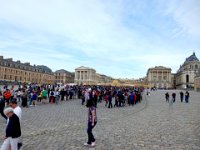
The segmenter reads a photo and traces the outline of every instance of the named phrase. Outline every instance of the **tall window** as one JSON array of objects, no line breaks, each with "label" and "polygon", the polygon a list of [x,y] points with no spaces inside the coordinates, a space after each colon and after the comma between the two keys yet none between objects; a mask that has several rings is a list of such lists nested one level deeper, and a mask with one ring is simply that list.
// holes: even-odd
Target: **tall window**
[{"label": "tall window", "polygon": [[196,69],[198,69],[198,65],[196,63],[195,68]]},{"label": "tall window", "polygon": [[186,75],[186,83],[189,83],[189,75]]}]

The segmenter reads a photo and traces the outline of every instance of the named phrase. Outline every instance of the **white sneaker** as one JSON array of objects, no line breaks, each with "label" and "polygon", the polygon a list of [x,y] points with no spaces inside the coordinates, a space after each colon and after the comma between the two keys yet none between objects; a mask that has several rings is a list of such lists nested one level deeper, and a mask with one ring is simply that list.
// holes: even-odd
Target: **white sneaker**
[{"label": "white sneaker", "polygon": [[92,142],[91,146],[94,147],[96,144],[96,142]]},{"label": "white sneaker", "polygon": [[83,144],[85,145],[83,146],[89,146],[91,144],[88,144],[87,142]]}]

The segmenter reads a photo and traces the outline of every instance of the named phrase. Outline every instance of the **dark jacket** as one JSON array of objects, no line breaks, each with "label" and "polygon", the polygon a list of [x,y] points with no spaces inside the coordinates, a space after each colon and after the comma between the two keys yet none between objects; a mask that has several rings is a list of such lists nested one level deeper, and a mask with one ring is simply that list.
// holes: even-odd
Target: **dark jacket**
[{"label": "dark jacket", "polygon": [[13,114],[9,119],[9,120],[6,130],[6,137],[8,137],[17,138],[21,136],[21,131],[20,122],[18,116],[15,114]]},{"label": "dark jacket", "polygon": [[5,102],[4,99],[0,99],[0,110],[3,111],[5,106]]}]

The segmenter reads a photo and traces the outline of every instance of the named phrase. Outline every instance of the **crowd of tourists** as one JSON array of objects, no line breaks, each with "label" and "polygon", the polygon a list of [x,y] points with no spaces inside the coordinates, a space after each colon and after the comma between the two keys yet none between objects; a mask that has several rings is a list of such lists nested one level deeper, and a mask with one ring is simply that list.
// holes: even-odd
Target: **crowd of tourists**
[{"label": "crowd of tourists", "polygon": [[20,86],[17,88],[13,86],[10,89],[6,86],[5,86],[1,89],[0,90],[0,98],[1,96],[4,100],[6,104],[6,106],[9,105],[9,101],[16,100],[21,103],[22,108],[23,107],[36,106],[37,102],[40,102],[44,104],[49,103],[55,103],[59,101],[59,98],[61,101],[75,98],[76,93],[75,92],[77,91],[76,86],[71,87],[69,86],[63,87],[61,90],[61,87],[57,85],[44,85],[40,86],[36,84],[32,84],[30,85],[26,85]]},{"label": "crowd of tourists", "polygon": [[82,99],[82,104],[83,106],[86,101],[87,103],[87,100],[91,99],[94,101],[95,107],[97,107],[97,103],[101,103],[105,101],[105,107],[111,108],[116,107],[122,107],[130,105],[135,105],[140,102],[141,102],[142,98],[142,93],[144,89],[142,88],[135,88],[115,87],[82,87],[78,92],[78,98]]},{"label": "crowd of tourists", "polygon": [[129,105],[135,105],[141,101],[142,99],[142,93],[144,89],[142,88],[134,88],[116,87],[106,86],[108,87],[102,86],[70,86],[48,85],[44,85],[40,86],[36,84],[32,84],[30,85],[26,85],[20,86],[17,88],[13,86],[9,89],[6,85],[1,89],[0,90],[0,95],[1,99],[3,99],[6,105],[4,106],[8,106],[10,101],[15,100],[20,103],[22,107],[36,106],[38,102],[44,104],[49,103],[54,103],[58,104],[60,100],[61,101],[66,101],[70,99],[75,99],[77,98],[82,100],[82,105],[85,105],[85,103],[89,99],[93,99],[94,102],[97,107],[97,103],[101,103],[105,101],[105,106],[109,108],[118,107],[123,107]]},{"label": "crowd of tourists", "polygon": [[21,85],[16,88],[16,86],[9,87],[5,86],[0,89],[0,112],[3,118],[5,118],[7,125],[5,132],[5,136],[3,146],[2,144],[1,150],[15,149],[19,149],[22,145],[21,138],[21,126],[20,128],[22,111],[20,106],[25,108],[37,106],[37,104],[48,104],[46,103],[57,104],[62,101],[66,101],[70,99],[80,99],[82,105],[86,105],[88,109],[88,127],[87,131],[88,135],[88,141],[83,145],[95,146],[95,139],[92,133],[92,129],[94,128],[97,123],[97,118],[96,109],[98,103],[105,103],[105,107],[111,108],[118,107],[133,106],[141,102],[142,98],[142,93],[144,89],[140,88],[129,87],[127,88],[123,87],[99,86],[71,86],[49,85],[42,85],[40,86],[36,84],[32,84],[28,85]]},{"label": "crowd of tourists", "polygon": [[[96,141],[93,135],[92,130],[96,126],[97,122],[97,115],[96,110],[98,107],[98,103],[104,103],[106,108],[117,108],[137,105],[139,103],[142,101],[144,88],[128,87],[123,87],[101,86],[71,86],[49,85],[42,85],[32,84],[28,85],[20,85],[17,89],[15,85],[9,88],[6,86],[2,87],[4,88],[0,88],[0,112],[3,118],[5,118],[7,126],[5,131],[5,135],[4,142],[0,150],[19,149],[22,145],[21,138],[21,126],[20,128],[22,112],[20,106],[25,108],[38,106],[37,105],[50,103],[51,104],[58,104],[63,101],[66,101],[70,99],[81,99],[80,105],[85,105],[88,109],[88,122],[87,127],[88,141],[83,145],[89,146],[87,145],[94,146]],[[176,93],[173,92],[171,95],[167,92],[165,95],[166,102],[175,103],[176,99]],[[184,99],[187,104],[189,101],[190,94],[187,90],[184,94],[181,90],[180,95],[180,99],[182,103]],[[150,91],[151,90],[147,89],[145,94],[150,97]]]}]

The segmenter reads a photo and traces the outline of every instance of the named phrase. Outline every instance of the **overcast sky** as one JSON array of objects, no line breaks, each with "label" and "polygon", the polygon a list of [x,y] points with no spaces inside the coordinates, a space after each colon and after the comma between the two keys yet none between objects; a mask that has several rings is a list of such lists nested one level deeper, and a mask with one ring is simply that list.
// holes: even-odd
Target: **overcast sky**
[{"label": "overcast sky", "polygon": [[200,0],[0,0],[0,55],[7,57],[12,57],[15,61],[19,60],[33,64],[49,66],[53,71],[60,69],[65,69],[72,72],[76,67],[83,66],[92,67],[99,73],[111,76],[117,78],[137,78],[145,76],[148,68],[160,65],[172,68],[172,72],[176,72],[181,64],[185,61],[185,58],[191,55],[195,51],[198,58],[200,58]]}]

